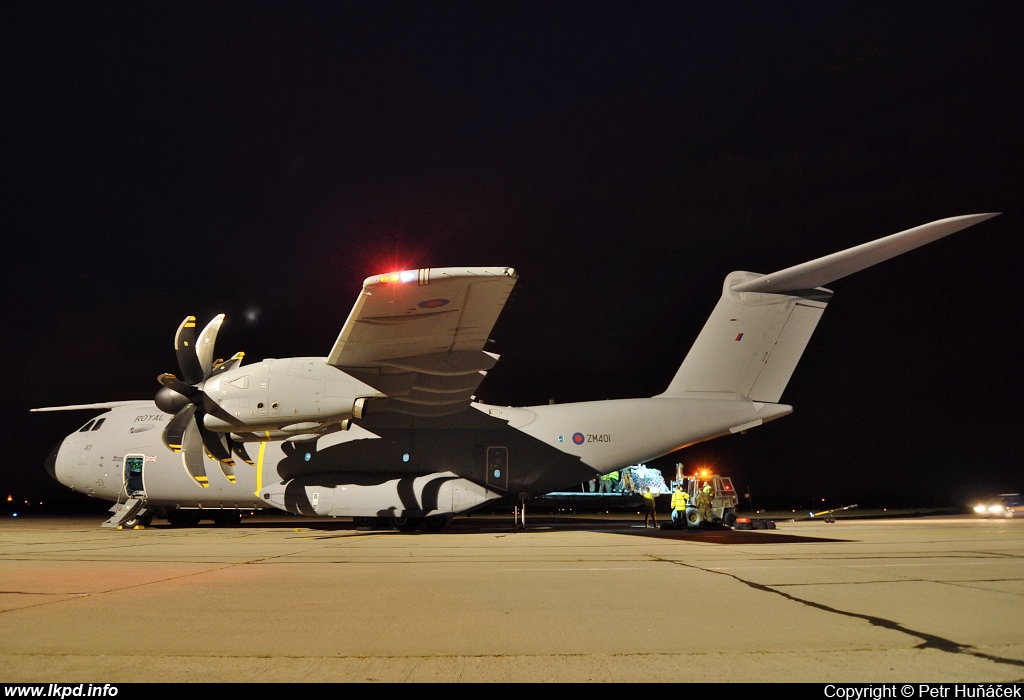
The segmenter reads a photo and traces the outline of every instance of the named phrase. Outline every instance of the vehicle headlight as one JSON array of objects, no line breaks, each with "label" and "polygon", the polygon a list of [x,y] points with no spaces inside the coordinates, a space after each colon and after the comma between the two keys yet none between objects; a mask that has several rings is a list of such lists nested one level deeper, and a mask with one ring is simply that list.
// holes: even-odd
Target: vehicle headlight
[{"label": "vehicle headlight", "polygon": [[985,513],[987,509],[985,505],[983,504],[979,504],[974,507],[974,511],[977,513]]},{"label": "vehicle headlight", "polygon": [[1004,506],[997,504],[993,505],[992,505],[988,507],[989,512],[994,513],[998,513],[1002,512]]}]

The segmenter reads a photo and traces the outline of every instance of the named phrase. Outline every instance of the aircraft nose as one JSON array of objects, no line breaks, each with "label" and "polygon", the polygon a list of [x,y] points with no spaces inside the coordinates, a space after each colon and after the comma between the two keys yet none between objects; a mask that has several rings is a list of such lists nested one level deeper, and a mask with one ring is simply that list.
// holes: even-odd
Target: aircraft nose
[{"label": "aircraft nose", "polygon": [[58,481],[56,474],[56,459],[62,443],[58,443],[51,451],[45,462],[45,469],[47,474],[56,481]]}]

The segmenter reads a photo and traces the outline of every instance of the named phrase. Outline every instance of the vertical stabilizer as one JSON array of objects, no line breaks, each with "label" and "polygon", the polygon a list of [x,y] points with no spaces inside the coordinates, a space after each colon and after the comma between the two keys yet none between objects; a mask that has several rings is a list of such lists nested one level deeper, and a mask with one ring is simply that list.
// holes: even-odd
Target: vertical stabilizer
[{"label": "vertical stabilizer", "polygon": [[829,290],[822,288],[782,294],[735,292],[732,287],[759,276],[748,272],[733,272],[725,279],[721,298],[663,396],[672,397],[697,394],[726,393],[738,395],[762,402],[778,402],[832,294]]}]

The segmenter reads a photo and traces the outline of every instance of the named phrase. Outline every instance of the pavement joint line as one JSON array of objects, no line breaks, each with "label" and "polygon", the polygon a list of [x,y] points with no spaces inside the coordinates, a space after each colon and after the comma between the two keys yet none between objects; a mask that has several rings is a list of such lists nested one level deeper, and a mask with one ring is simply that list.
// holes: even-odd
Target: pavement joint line
[{"label": "pavement joint line", "polygon": [[717,575],[726,576],[753,589],[780,596],[799,604],[835,614],[865,621],[874,626],[885,628],[915,637],[923,641],[914,648],[925,650],[932,649],[954,654],[964,654],[991,661],[995,663],[1024,667],[1024,660],[996,656],[979,651],[969,645],[965,645],[931,634],[910,629],[897,622],[879,617],[843,610],[795,596],[767,585],[756,583],[727,572],[707,569],[684,562],[662,559],[668,563]]},{"label": "pavement joint line", "polygon": [[978,553],[979,556],[986,555],[998,558],[1015,559],[1019,559],[1024,558],[1020,554],[1016,553],[1008,552],[999,552],[983,551]]},{"label": "pavement joint line", "polygon": [[0,590],[0,595],[14,595],[37,596],[74,596],[79,597],[91,595],[90,593],[80,592],[42,593],[37,592],[15,591],[8,591]]}]

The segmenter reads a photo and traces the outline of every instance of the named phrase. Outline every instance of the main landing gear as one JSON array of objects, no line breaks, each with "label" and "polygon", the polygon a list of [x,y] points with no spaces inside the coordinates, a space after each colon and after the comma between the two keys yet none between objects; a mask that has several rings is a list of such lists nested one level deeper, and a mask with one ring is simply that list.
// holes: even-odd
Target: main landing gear
[{"label": "main landing gear", "polygon": [[230,527],[239,525],[243,516],[240,511],[232,509],[181,509],[177,508],[168,511],[166,516],[169,524],[173,527],[196,527],[202,519],[212,520],[215,525],[221,527]]},{"label": "main landing gear", "polygon": [[453,514],[437,514],[425,517],[400,516],[378,517],[354,517],[354,523],[358,529],[384,530],[389,529],[395,529],[406,532],[413,531],[439,531],[445,529],[453,520]]},{"label": "main landing gear", "polygon": [[519,497],[521,503],[513,508],[514,524],[517,529],[526,529],[526,503],[530,498],[529,494],[521,493]]}]

